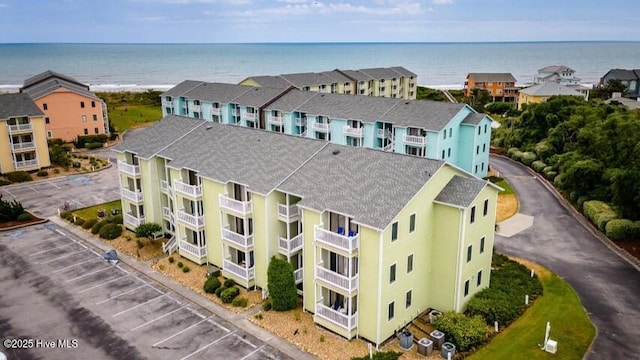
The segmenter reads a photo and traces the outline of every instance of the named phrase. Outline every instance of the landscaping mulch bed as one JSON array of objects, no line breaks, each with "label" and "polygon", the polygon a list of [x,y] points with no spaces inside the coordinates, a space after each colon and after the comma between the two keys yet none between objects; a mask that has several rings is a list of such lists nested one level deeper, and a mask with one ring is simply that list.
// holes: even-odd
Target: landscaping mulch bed
[{"label": "landscaping mulch bed", "polygon": [[48,221],[45,219],[38,218],[32,215],[32,219],[31,219],[27,221],[17,221],[0,222],[0,231],[7,230],[11,230],[40,223]]},{"label": "landscaping mulch bed", "polygon": [[640,241],[614,241],[616,240],[612,241],[618,246],[622,248],[628,252],[631,255],[640,261]]},{"label": "landscaping mulch bed", "polygon": [[517,213],[518,209],[518,200],[516,194],[503,194],[498,196],[497,206],[496,213],[496,222],[500,222],[505,220],[511,217]]},{"label": "landscaping mulch bed", "polygon": [[151,240],[145,237],[139,239],[143,247],[139,247],[135,234],[129,231],[124,231],[123,235],[113,240],[108,240],[100,238],[100,240],[114,247],[119,252],[121,252],[142,261],[150,260],[158,257],[162,255],[162,240]]}]

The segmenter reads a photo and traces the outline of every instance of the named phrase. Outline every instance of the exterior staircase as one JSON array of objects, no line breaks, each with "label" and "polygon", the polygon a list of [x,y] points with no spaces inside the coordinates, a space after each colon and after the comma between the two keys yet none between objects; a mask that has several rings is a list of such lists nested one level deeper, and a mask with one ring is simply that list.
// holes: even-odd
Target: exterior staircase
[{"label": "exterior staircase", "polygon": [[162,248],[163,252],[168,254],[171,255],[178,250],[178,243],[176,237],[174,236],[176,235],[172,236],[170,240],[165,243],[163,243]]}]

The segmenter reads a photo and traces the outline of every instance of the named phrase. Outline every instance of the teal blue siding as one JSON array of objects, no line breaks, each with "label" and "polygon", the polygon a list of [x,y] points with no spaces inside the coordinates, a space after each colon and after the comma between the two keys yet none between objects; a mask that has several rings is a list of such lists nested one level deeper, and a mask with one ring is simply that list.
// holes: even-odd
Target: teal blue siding
[{"label": "teal blue siding", "polygon": [[372,123],[363,123],[364,130],[363,145],[364,147],[373,148],[379,148],[378,144],[377,131],[376,125]]},{"label": "teal blue siding", "polygon": [[407,129],[402,127],[396,127],[395,133],[394,144],[394,151],[398,153],[405,153],[403,138],[406,133],[407,133]]},{"label": "teal blue siding", "polygon": [[330,120],[331,126],[331,136],[332,142],[338,144],[343,145],[347,145],[346,136],[344,135],[343,128],[347,125],[347,121],[343,119],[337,119],[333,118]]}]

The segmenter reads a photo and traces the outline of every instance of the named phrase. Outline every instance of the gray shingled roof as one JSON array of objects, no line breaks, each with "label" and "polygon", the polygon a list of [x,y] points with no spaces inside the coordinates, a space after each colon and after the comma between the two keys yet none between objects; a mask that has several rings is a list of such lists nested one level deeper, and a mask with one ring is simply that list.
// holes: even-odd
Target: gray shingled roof
[{"label": "gray shingled roof", "polygon": [[202,83],[202,81],[186,80],[169,89],[169,90],[160,95],[165,96],[178,97],[183,96],[190,90]]},{"label": "gray shingled roof", "polygon": [[278,110],[285,112],[291,112],[299,108],[303,104],[313,97],[320,95],[320,93],[316,92],[303,91],[297,90],[290,90],[285,94],[266,107],[267,109]]},{"label": "gray shingled roof", "polygon": [[336,70],[321,72],[321,74],[327,77],[331,80],[336,83],[344,83],[352,81],[351,79],[346,76],[337,69]]},{"label": "gray shingled roof", "polygon": [[437,201],[459,207],[467,208],[479,194],[487,184],[487,181],[472,177],[466,178],[461,176],[455,175],[442,190],[434,200]]},{"label": "gray shingled roof", "polygon": [[125,137],[122,142],[112,149],[117,152],[122,152],[126,151],[134,153],[139,157],[145,159],[149,159],[162,149],[196,128],[204,125],[206,121],[171,115],[165,117],[160,121],[137,134]]},{"label": "gray shingled roof", "polygon": [[585,96],[577,91],[573,89],[555,82],[544,82],[544,83],[536,85],[526,88],[520,90],[520,94],[521,93],[532,96],[545,96],[564,95]]},{"label": "gray shingled roof", "polygon": [[401,74],[406,77],[417,77],[417,74],[414,73],[401,66],[396,66],[398,67],[391,67],[391,69]]},{"label": "gray shingled roof", "polygon": [[511,73],[469,73],[466,78],[473,78],[474,82],[516,82],[516,80]]},{"label": "gray shingled roof", "polygon": [[360,71],[356,70],[341,70],[343,73],[352,78],[353,78],[358,81],[366,81],[373,80],[373,77]]},{"label": "gray shingled roof", "polygon": [[[240,95],[233,99],[233,102],[239,104],[243,106],[249,106],[257,108],[261,107],[270,102],[281,94],[287,90],[280,88],[256,87],[248,87],[248,90]],[[224,102],[229,102],[225,100]]]},{"label": "gray shingled roof", "polygon": [[401,99],[396,101],[397,105],[380,117],[382,121],[389,122],[399,126],[423,128],[429,130],[439,131],[443,129],[448,122],[466,106],[466,104],[419,100],[411,101]]},{"label": "gray shingled roof", "polygon": [[34,101],[53,92],[61,88],[62,88],[93,99],[100,100],[95,94],[88,90],[88,86],[80,86],[74,83],[58,78],[52,77],[43,81],[21,89],[21,92],[27,93]]},{"label": "gray shingled roof", "polygon": [[42,73],[38,74],[26,79],[23,84],[23,86],[21,90],[25,88],[29,87],[40,82],[42,82],[50,78],[57,78],[68,82],[73,83],[79,86],[89,87],[81,83],[74,78],[63,74],[49,70]]},{"label": "gray shingled roof", "polygon": [[366,69],[360,69],[359,71],[368,75],[376,79],[387,79],[398,78],[403,76],[403,74],[397,71],[392,68],[368,68]]},{"label": "gray shingled roof", "polygon": [[0,119],[7,119],[11,117],[30,116],[43,116],[44,114],[27,94],[21,93],[12,93],[8,94],[0,94]]},{"label": "gray shingled roof", "polygon": [[255,76],[249,77],[242,81],[241,83],[245,81],[250,79],[254,81],[260,85],[258,86],[277,88],[285,88],[294,85],[279,76],[270,76]]},{"label": "gray shingled roof", "polygon": [[640,70],[636,69],[637,70],[619,69],[612,69],[607,72],[604,77],[611,79],[615,79],[627,81],[630,80],[638,80],[640,77]]},{"label": "gray shingled roof", "polygon": [[290,177],[278,189],[302,197],[298,205],[320,211],[327,210],[351,216],[356,222],[380,229],[384,229],[426,183],[445,163],[441,161],[368,149],[329,144]]},{"label": "gray shingled roof", "polygon": [[472,113],[468,115],[467,115],[463,121],[462,122],[462,123],[467,124],[477,125],[487,116],[486,114],[478,113]]},{"label": "gray shingled roof", "polygon": [[223,83],[212,83],[202,82],[193,86],[181,95],[173,95],[176,96],[183,96],[189,99],[196,99],[201,101],[210,102],[228,103],[245,93],[258,88],[250,86],[238,85]]},{"label": "gray shingled roof", "polygon": [[295,86],[301,88],[307,86],[329,85],[334,81],[326,76],[319,73],[307,72],[309,73],[283,74],[279,76]]},{"label": "gray shingled roof", "polygon": [[549,65],[551,66],[546,66],[538,70],[538,72],[556,72],[569,71],[574,72],[576,71],[564,65]]}]

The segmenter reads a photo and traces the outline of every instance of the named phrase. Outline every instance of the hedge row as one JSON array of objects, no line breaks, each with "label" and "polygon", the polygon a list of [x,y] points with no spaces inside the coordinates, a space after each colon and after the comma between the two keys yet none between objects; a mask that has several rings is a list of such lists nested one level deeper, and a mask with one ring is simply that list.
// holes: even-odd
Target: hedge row
[{"label": "hedge row", "polygon": [[583,205],[583,212],[593,223],[597,225],[600,230],[604,232],[606,231],[606,224],[611,220],[617,218],[615,211],[606,203],[601,201],[593,200],[591,201],[585,201]]},{"label": "hedge row", "polygon": [[485,322],[481,316],[469,316],[451,311],[445,313],[436,319],[434,324],[437,329],[445,333],[445,340],[454,343],[459,351],[466,351],[475,346],[482,344],[487,339],[487,331]]},{"label": "hedge row", "polygon": [[640,240],[640,221],[633,221],[626,219],[613,219],[608,222],[607,223],[605,228],[607,237],[608,237],[614,240]]}]

